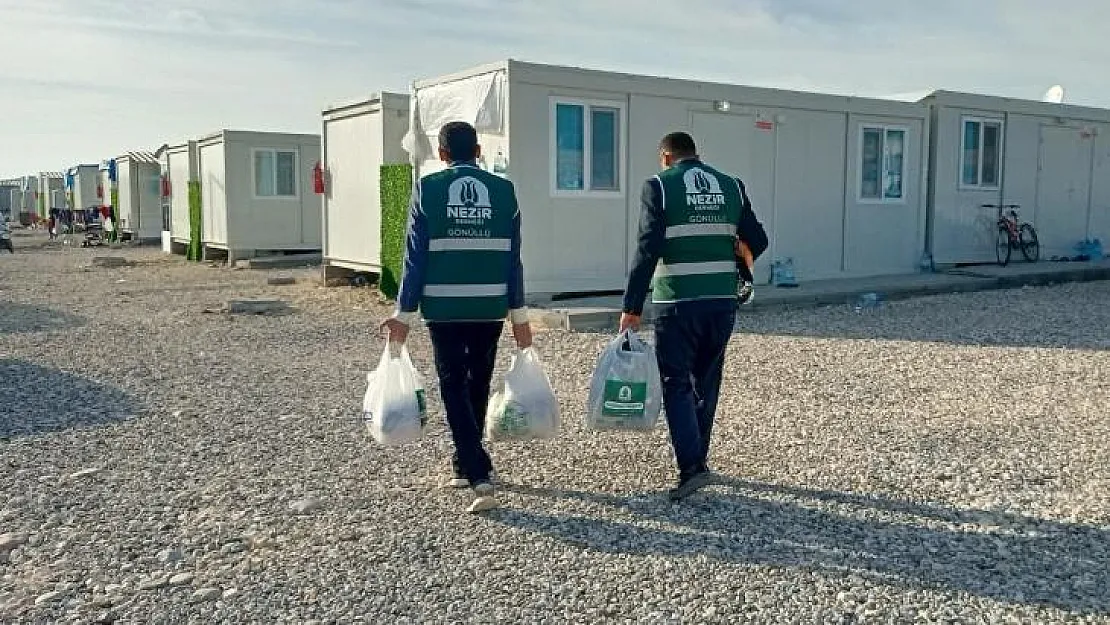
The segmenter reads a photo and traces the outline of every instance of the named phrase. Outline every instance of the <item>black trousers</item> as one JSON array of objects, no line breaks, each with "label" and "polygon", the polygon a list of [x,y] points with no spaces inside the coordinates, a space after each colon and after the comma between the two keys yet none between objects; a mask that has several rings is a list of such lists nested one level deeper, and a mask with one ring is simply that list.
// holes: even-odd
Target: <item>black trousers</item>
[{"label": "black trousers", "polygon": [[482,443],[487,408],[498,343],[503,327],[503,322],[437,322],[428,324],[434,352],[442,399],[455,447],[452,463],[456,475],[468,479],[473,483],[488,480],[492,465],[491,460]]},{"label": "black trousers", "polygon": [[726,349],[735,325],[736,314],[734,310],[669,315],[661,317],[655,323],[656,353],[662,379],[665,413],[681,480],[707,468],[707,460],[722,376]]}]

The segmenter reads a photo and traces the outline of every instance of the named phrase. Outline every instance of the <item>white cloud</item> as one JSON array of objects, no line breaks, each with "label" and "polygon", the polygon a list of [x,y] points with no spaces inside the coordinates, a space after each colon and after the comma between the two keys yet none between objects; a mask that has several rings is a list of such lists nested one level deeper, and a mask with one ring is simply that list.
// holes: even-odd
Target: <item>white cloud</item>
[{"label": "white cloud", "polygon": [[233,0],[0,0],[0,154],[0,177],[101,159],[125,150],[148,148],[223,127],[318,132],[319,109],[329,103],[380,89],[404,90],[410,81],[508,57],[648,74],[867,95],[911,92],[930,86],[1038,99],[1054,82],[1066,85],[1070,102],[1110,106],[1110,86],[1103,78],[1110,59],[1101,31],[1110,23],[1110,4],[1100,0],[999,0],[918,0],[689,0],[679,3],[645,3],[640,0]]}]

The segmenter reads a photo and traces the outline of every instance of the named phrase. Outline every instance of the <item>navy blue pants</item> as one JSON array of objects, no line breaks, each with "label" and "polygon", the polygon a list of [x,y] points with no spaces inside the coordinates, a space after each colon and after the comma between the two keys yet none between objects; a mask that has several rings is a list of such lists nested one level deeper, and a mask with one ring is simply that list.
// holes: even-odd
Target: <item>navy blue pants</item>
[{"label": "navy blue pants", "polygon": [[463,477],[474,483],[488,480],[492,465],[491,460],[482,443],[487,408],[498,343],[504,324],[500,322],[452,322],[428,324],[433,347],[441,395],[455,447],[452,463],[456,476]]},{"label": "navy blue pants", "polygon": [[656,350],[662,381],[665,413],[681,479],[707,469],[707,460],[722,376],[726,348],[735,324],[736,314],[733,310],[670,315],[658,318],[655,323]]}]

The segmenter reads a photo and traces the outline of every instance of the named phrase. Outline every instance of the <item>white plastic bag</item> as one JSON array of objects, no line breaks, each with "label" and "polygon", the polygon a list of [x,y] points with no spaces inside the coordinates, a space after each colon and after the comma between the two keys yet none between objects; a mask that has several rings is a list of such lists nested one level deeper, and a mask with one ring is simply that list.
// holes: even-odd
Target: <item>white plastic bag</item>
[{"label": "white plastic bag", "polygon": [[427,420],[425,393],[420,376],[413,365],[406,346],[401,345],[399,357],[391,355],[391,345],[387,342],[377,369],[367,375],[368,386],[363,400],[363,418],[370,434],[378,443],[388,446],[402,445],[416,441],[423,436]]},{"label": "white plastic bag", "polygon": [[558,435],[560,421],[560,408],[549,379],[534,348],[527,348],[513,354],[510,367],[504,377],[504,389],[491,397],[486,414],[486,434],[489,440],[522,439],[550,439]]},{"label": "white plastic bag", "polygon": [[587,407],[586,427],[597,430],[652,430],[658,422],[662,409],[662,383],[654,349],[633,332],[625,331],[608,344],[600,355],[591,381]]}]

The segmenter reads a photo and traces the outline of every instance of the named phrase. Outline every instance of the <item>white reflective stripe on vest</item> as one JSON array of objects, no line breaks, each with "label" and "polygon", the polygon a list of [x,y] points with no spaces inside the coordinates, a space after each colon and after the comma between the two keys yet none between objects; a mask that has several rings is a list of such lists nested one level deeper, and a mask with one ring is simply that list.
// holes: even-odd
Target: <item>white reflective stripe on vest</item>
[{"label": "white reflective stripe on vest", "polygon": [[658,277],[665,277],[699,275],[704,275],[724,273],[734,273],[738,270],[735,262],[721,261],[715,261],[713,262],[677,263],[666,264],[660,263],[657,267],[655,275]]},{"label": "white reflective stripe on vest", "polygon": [[433,252],[444,251],[496,251],[507,252],[511,251],[511,240],[507,238],[446,238],[444,239],[434,239],[429,242],[429,251]]},{"label": "white reflective stripe on vest", "polygon": [[734,236],[737,232],[737,227],[735,224],[721,223],[706,223],[704,224],[687,224],[667,227],[665,233],[667,239],[698,236],[713,236],[717,235]]},{"label": "white reflective stripe on vest", "polygon": [[431,284],[425,286],[424,295],[430,297],[460,298],[465,297],[497,297],[507,295],[507,285],[503,284]]}]

